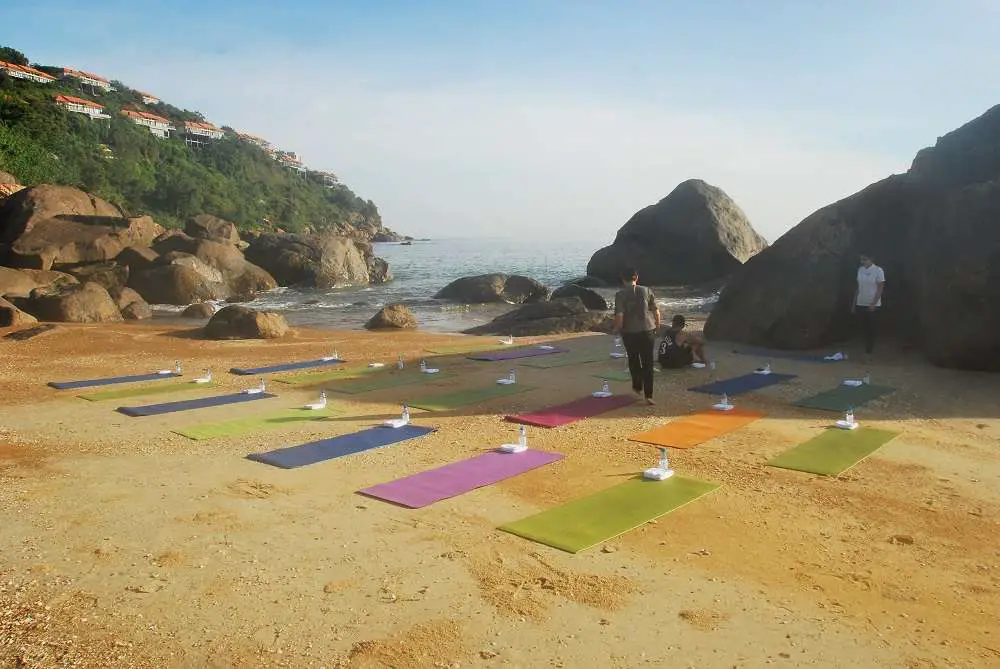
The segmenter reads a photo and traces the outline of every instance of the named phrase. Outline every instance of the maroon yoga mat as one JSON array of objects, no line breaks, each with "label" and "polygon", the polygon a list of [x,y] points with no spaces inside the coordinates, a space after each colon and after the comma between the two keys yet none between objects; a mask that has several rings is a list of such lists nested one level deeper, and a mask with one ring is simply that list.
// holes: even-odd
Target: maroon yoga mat
[{"label": "maroon yoga mat", "polygon": [[530,413],[513,416],[506,416],[506,421],[542,427],[551,428],[575,422],[584,418],[590,417],[630,405],[637,401],[631,396],[615,395],[610,397],[602,398],[590,396],[565,404]]}]

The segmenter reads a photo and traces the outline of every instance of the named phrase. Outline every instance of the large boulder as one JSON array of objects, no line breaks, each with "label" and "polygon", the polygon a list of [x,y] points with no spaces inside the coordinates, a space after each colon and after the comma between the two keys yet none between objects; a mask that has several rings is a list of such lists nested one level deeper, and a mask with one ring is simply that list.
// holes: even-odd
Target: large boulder
[{"label": "large boulder", "polygon": [[680,184],[671,193],[657,203],[646,207],[632,216],[618,232],[613,244],[597,251],[588,263],[587,274],[617,285],[622,271],[637,269],[644,284],[670,286],[707,282],[731,275],[745,262],[768,246],[766,240],[756,232],[741,209],[723,190],[693,178]]},{"label": "large boulder", "polygon": [[545,301],[549,296],[549,288],[536,281],[525,276],[494,273],[460,278],[443,287],[434,298],[471,304],[506,302],[512,304],[531,303]]},{"label": "large boulder", "polygon": [[129,286],[135,290],[150,304],[186,305],[197,302],[225,299],[229,293],[228,287],[221,283],[207,280],[198,270],[187,264],[166,264],[132,274],[129,280]]},{"label": "large boulder", "polygon": [[204,333],[207,338],[214,339],[262,339],[279,338],[285,335],[289,329],[287,323],[281,314],[273,312],[261,312],[239,305],[231,305],[223,308],[214,315],[205,326]]},{"label": "large boulder", "polygon": [[185,318],[200,319],[210,319],[215,313],[215,307],[210,303],[196,303],[190,305],[181,313],[181,317]]},{"label": "large boulder", "polygon": [[148,269],[154,265],[159,257],[159,254],[149,247],[139,246],[130,246],[123,249],[115,258],[116,264],[126,267],[132,272]]},{"label": "large boulder", "polygon": [[74,284],[35,289],[26,301],[25,310],[42,321],[87,323],[94,322],[115,322],[123,320],[120,310],[106,289],[97,283],[89,282],[84,284]]},{"label": "large boulder", "polygon": [[74,277],[68,274],[52,270],[13,269],[0,266],[0,296],[26,298],[36,288],[42,288],[58,284],[59,285],[76,284],[80,282]]},{"label": "large boulder", "polygon": [[152,317],[152,310],[148,303],[133,289],[126,287],[117,287],[109,290],[110,295],[119,309],[123,317],[127,320],[144,320]]},{"label": "large boulder", "polygon": [[557,299],[577,297],[581,300],[586,308],[590,310],[605,311],[611,308],[605,298],[595,291],[575,284],[567,284],[555,290],[551,295],[551,299],[555,300]]},{"label": "large boulder", "polygon": [[0,201],[0,262],[13,266],[43,269],[50,269],[54,266],[108,261],[116,257],[123,248],[132,245],[147,246],[164,230],[149,217],[126,218],[115,206],[75,188],[64,186],[43,185],[23,190]]},{"label": "large boulder", "polygon": [[25,312],[6,300],[0,297],[0,328],[19,328],[38,323],[37,319],[33,316]]},{"label": "large boulder", "polygon": [[466,330],[465,334],[484,334],[526,336],[590,331],[601,326],[606,318],[605,314],[587,309],[578,297],[524,305],[498,317],[489,323]]},{"label": "large boulder", "polygon": [[245,300],[253,299],[258,293],[278,287],[277,282],[269,273],[260,267],[246,260],[242,252],[232,244],[193,238],[185,234],[176,234],[157,241],[152,248],[162,255],[159,262],[168,262],[179,257],[175,254],[187,254],[215,272],[208,280],[217,281],[227,284],[231,294]]},{"label": "large boulder", "polygon": [[66,268],[65,272],[74,277],[81,283],[92,282],[102,285],[110,292],[119,291],[128,284],[129,268],[112,262],[107,262]]},{"label": "large boulder", "polygon": [[931,361],[948,367],[1000,371],[1000,227],[995,223],[1000,217],[1000,106],[940,139],[934,147],[920,151],[907,174],[892,176],[814,213],[745,265],[724,289],[706,324],[706,336],[755,345],[792,349],[820,348],[837,344],[851,333],[851,311],[859,253],[871,253],[886,272],[886,289],[879,326],[881,337],[904,339],[923,348]]},{"label": "large boulder", "polygon": [[185,225],[184,232],[190,237],[234,245],[239,244],[241,240],[236,225],[229,221],[207,214],[200,214],[189,219]]},{"label": "large boulder", "polygon": [[370,330],[379,329],[401,329],[416,328],[418,324],[415,316],[412,311],[402,304],[391,304],[382,309],[365,324],[365,328]]},{"label": "large boulder", "polygon": [[314,235],[294,234],[261,234],[253,237],[246,251],[246,259],[270,273],[280,286],[300,286],[326,288],[368,284],[388,280],[388,264],[373,255],[371,244],[365,241],[331,234]]}]

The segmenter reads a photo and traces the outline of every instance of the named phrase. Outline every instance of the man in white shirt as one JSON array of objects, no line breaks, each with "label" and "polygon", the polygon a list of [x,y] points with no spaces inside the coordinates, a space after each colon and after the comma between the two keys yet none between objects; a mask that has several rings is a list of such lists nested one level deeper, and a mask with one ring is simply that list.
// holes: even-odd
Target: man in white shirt
[{"label": "man in white shirt", "polygon": [[864,338],[866,353],[870,354],[874,351],[875,329],[875,317],[878,310],[882,305],[882,298],[885,282],[885,274],[881,267],[874,264],[872,255],[867,253],[860,256],[860,266],[857,273],[857,286],[854,301],[852,305],[852,313],[858,313],[861,327]]}]

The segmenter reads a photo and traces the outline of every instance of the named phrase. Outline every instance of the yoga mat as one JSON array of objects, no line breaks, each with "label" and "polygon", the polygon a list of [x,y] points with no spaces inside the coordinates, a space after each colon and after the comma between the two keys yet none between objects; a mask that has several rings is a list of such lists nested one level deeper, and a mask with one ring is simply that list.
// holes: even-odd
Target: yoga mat
[{"label": "yoga mat", "polygon": [[681,418],[649,431],[627,438],[631,441],[676,448],[690,448],[742,427],[765,416],[763,413],[743,410],[737,408],[727,412],[715,411],[705,411]]},{"label": "yoga mat", "polygon": [[430,382],[450,376],[442,372],[434,374],[421,373],[418,369],[401,371],[382,371],[378,373],[365,374],[354,378],[346,378],[324,386],[329,391],[346,394],[357,394],[390,388]]},{"label": "yoga mat", "polygon": [[429,411],[445,411],[495,398],[508,396],[528,392],[536,388],[520,384],[512,385],[494,385],[481,388],[461,390],[439,395],[417,399],[409,403],[409,406]]},{"label": "yoga mat", "polygon": [[536,347],[532,347],[493,352],[487,352],[468,356],[470,360],[485,361],[502,361],[541,356],[568,352],[568,350],[560,347],[555,347],[551,349],[543,349]]},{"label": "yoga mat", "polygon": [[629,369],[610,371],[601,374],[592,374],[591,376],[596,378],[610,380],[608,381],[631,382],[631,375]]},{"label": "yoga mat", "polygon": [[854,430],[844,430],[830,427],[821,434],[777,456],[765,464],[769,466],[823,475],[836,476],[849,469],[899,434],[891,431],[861,427]]},{"label": "yoga mat", "polygon": [[231,374],[242,375],[253,375],[318,367],[342,364],[345,361],[341,359],[326,361],[319,359],[306,361],[280,364],[256,368],[239,368],[235,367],[230,370]]},{"label": "yoga mat", "polygon": [[607,351],[596,352],[592,351],[572,351],[567,354],[547,358],[531,360],[522,364],[527,367],[542,369],[556,368],[566,366],[587,364],[597,362],[607,361],[611,359]]},{"label": "yoga mat", "polygon": [[777,384],[796,377],[797,375],[773,373],[767,375],[751,373],[746,375],[699,386],[689,388],[690,391],[716,395],[726,394],[732,396],[761,389],[762,388]]},{"label": "yoga mat", "polygon": [[435,354],[455,354],[494,350],[498,350],[509,346],[500,343],[498,338],[486,337],[484,341],[474,341],[457,345],[442,345],[432,346],[425,349],[427,352]]},{"label": "yoga mat", "polygon": [[139,406],[123,406],[116,409],[120,413],[133,417],[151,416],[204,408],[254,401],[275,397],[275,395],[267,393],[258,393],[252,394],[237,393],[159,404]]},{"label": "yoga mat", "polygon": [[612,487],[523,519],[500,526],[501,530],[571,553],[576,553],[625,533],[687,504],[718,488],[716,484],[675,476],[663,481],[652,481],[637,477]]},{"label": "yoga mat", "polygon": [[845,412],[849,409],[856,408],[885,395],[892,394],[896,390],[889,387],[865,384],[856,387],[841,385],[833,389],[825,391],[813,396],[801,399],[794,403],[798,406],[836,412]]},{"label": "yoga mat", "polygon": [[263,453],[253,453],[246,455],[247,459],[287,469],[304,466],[401,442],[423,436],[436,430],[436,428],[409,425],[399,428],[377,427],[328,439],[316,441]]},{"label": "yoga mat", "polygon": [[78,395],[79,398],[90,401],[100,401],[125,398],[193,391],[215,389],[219,387],[217,383],[212,382],[199,384],[188,381],[182,381],[173,383],[122,389],[82,394]]},{"label": "yoga mat", "polygon": [[361,374],[356,370],[352,372],[345,369],[337,369],[332,371],[318,372],[301,374],[280,378],[274,378],[273,381],[289,385],[300,386],[322,383],[327,381],[354,378],[353,374]]},{"label": "yoga mat", "polygon": [[621,395],[615,395],[605,398],[599,398],[590,396],[565,404],[530,413],[513,416],[506,416],[506,420],[510,422],[549,428],[559,427],[589,417],[624,407],[635,403],[635,397]]},{"label": "yoga mat", "polygon": [[180,377],[182,375],[174,373],[166,374],[148,373],[144,374],[97,379],[65,382],[50,382],[46,385],[60,390],[120,384],[147,381],[154,381]]},{"label": "yoga mat", "polygon": [[468,459],[360,490],[362,494],[411,508],[423,508],[441,500],[460,495],[501,481],[562,459],[562,454],[540,451],[528,450],[521,453],[511,454],[493,451]]},{"label": "yoga mat", "polygon": [[298,408],[263,416],[254,416],[229,421],[200,424],[172,431],[193,440],[200,441],[216,438],[240,435],[254,431],[271,430],[287,426],[322,420],[342,412],[328,408],[323,410],[313,410]]},{"label": "yoga mat", "polygon": [[840,362],[837,360],[826,360],[824,354],[817,354],[759,348],[735,348],[733,352],[740,355],[764,358],[796,360],[806,362],[825,363]]}]

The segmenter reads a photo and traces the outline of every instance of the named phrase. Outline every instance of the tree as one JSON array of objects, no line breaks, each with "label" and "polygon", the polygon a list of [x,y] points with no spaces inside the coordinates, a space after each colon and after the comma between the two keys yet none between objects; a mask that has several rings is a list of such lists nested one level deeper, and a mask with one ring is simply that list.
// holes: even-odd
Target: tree
[{"label": "tree", "polygon": [[29,64],[28,58],[20,51],[8,46],[0,46],[0,60],[23,66]]}]

